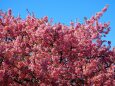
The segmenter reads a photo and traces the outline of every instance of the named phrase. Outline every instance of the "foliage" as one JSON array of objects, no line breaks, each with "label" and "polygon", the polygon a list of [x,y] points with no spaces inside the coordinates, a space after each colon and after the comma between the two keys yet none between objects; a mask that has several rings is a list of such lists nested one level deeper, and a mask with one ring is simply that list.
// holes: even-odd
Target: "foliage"
[{"label": "foliage", "polygon": [[[12,11],[9,9],[6,13],[2,11],[0,11],[0,85],[3,86],[38,86],[115,86],[114,73],[115,52],[115,48],[114,47],[111,51],[111,42],[106,40],[102,40],[102,37],[105,37],[108,33],[110,31],[109,22],[101,24],[99,21],[100,18],[107,9],[108,6],[105,6],[102,10],[101,12],[95,13],[97,14],[89,19],[85,18],[84,23],[82,24],[78,22],[77,23],[71,22],[71,25],[69,26],[64,25],[60,23],[52,25],[50,21],[49,23],[47,16],[40,19],[37,18],[33,15],[28,15],[26,19],[21,19],[20,16],[16,17],[12,16]],[[104,45],[107,44],[109,45]]]}]

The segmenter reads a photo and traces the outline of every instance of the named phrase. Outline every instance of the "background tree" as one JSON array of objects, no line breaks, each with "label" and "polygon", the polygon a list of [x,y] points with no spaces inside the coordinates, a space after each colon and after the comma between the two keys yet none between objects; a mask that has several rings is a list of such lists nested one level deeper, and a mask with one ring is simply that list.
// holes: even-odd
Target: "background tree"
[{"label": "background tree", "polygon": [[114,74],[115,52],[115,48],[111,49],[111,42],[106,40],[103,40],[102,37],[105,37],[108,33],[110,31],[109,22],[105,23],[100,23],[99,20],[100,18],[107,9],[108,6],[105,6],[102,10],[101,12],[96,13],[96,15],[91,17],[90,19],[85,18],[84,23],[82,24],[78,22],[74,24],[72,21],[70,26],[67,26],[60,23],[52,25],[48,20],[48,17],[44,17],[40,19],[37,18],[33,15],[28,15],[26,19],[21,19],[20,16],[16,17],[12,16],[12,11],[10,10],[7,12],[0,11],[0,85],[3,86],[24,86],[22,85],[29,86],[113,86],[115,85]]}]

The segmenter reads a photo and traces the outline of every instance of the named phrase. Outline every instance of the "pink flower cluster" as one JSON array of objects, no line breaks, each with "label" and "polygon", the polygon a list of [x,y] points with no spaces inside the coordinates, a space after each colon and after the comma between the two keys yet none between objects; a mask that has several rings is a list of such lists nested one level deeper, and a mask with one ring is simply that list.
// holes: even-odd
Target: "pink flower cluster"
[{"label": "pink flower cluster", "polygon": [[69,26],[64,25],[60,23],[56,24],[52,24],[48,21],[48,17],[47,16],[40,19],[39,19],[34,16],[28,15],[26,19],[21,19],[20,16],[16,17],[15,18],[12,14],[12,10],[8,10],[7,14],[6,12],[0,11],[0,85],[3,86],[115,86],[114,73],[115,53],[115,49],[114,47],[112,51],[111,48],[111,42],[106,40],[102,40],[102,37],[105,37],[108,33],[110,31],[109,22],[103,24],[98,21],[103,14],[107,9],[108,5],[100,12],[99,12],[94,16],[89,19],[85,19],[85,23],[82,24],[78,22],[77,23],[71,22],[71,25]]}]

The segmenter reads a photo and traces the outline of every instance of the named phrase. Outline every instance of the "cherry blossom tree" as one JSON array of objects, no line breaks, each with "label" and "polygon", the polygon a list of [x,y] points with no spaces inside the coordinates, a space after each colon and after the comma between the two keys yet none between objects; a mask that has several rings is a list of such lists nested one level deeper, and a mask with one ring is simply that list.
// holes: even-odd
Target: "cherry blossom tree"
[{"label": "cherry blossom tree", "polygon": [[53,24],[49,21],[47,16],[43,17],[44,18],[39,19],[34,16],[29,14],[26,19],[21,19],[21,17],[20,16],[16,17],[13,16],[12,11],[10,8],[7,12],[0,11],[0,85],[3,86],[115,86],[115,79],[114,75],[115,69],[115,48],[111,48],[111,42],[103,39],[109,32],[110,31],[109,22],[105,23],[98,22],[100,18],[107,9],[108,5],[101,10],[101,11],[97,13],[89,19],[85,18],[83,23],[81,23],[77,21],[76,23],[72,22],[71,21],[70,26],[64,25],[60,23],[56,24]]}]

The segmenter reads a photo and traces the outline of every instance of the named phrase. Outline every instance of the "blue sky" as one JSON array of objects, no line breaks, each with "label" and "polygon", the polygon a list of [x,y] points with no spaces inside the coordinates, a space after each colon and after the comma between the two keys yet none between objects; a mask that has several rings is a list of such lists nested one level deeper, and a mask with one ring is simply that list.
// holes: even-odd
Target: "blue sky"
[{"label": "blue sky", "polygon": [[97,12],[101,10],[106,4],[109,4],[109,8],[108,10],[103,16],[100,21],[105,22],[109,21],[111,22],[110,27],[111,25],[111,30],[109,34],[107,35],[106,39],[112,41],[112,47],[115,46],[115,0],[0,0],[0,9],[4,10],[2,11],[7,11],[10,7],[13,11],[13,13],[16,17],[20,12],[21,17],[24,18],[27,16],[27,12],[26,10],[27,8],[30,12],[34,12],[37,17],[49,16],[47,17],[52,18],[53,18],[54,22],[60,22],[67,25],[69,24],[71,20],[74,21],[76,20],[76,18],[81,22],[82,22],[84,17],[88,17],[89,18]]}]

